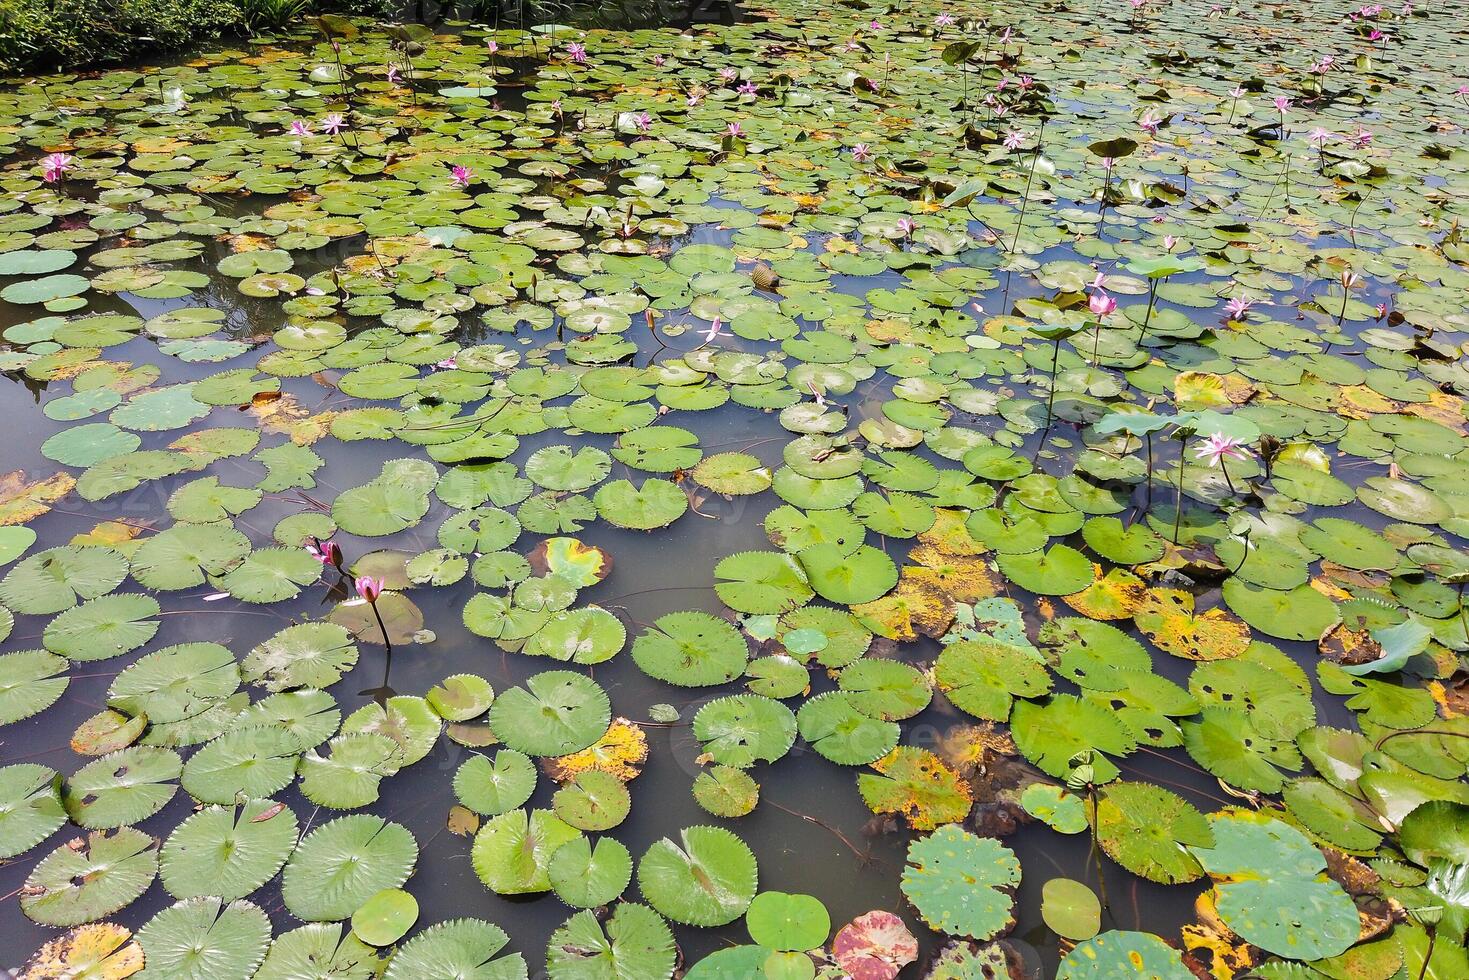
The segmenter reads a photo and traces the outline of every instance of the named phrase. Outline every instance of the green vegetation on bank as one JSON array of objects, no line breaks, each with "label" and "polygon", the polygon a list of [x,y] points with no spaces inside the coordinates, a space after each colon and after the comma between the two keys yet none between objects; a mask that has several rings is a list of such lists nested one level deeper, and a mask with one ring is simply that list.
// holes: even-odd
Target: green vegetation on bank
[{"label": "green vegetation on bank", "polygon": [[173,50],[229,34],[248,34],[286,26],[309,12],[346,12],[380,17],[398,6],[393,0],[197,0],[0,0],[0,71],[11,74],[54,71],[122,62],[154,52]]}]

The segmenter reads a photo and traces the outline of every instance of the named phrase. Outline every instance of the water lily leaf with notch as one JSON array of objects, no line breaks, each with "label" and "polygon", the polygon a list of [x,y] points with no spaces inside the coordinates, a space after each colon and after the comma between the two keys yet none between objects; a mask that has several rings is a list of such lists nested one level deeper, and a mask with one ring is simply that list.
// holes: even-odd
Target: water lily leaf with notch
[{"label": "water lily leaf with notch", "polygon": [[849,605],[870,602],[889,592],[898,582],[898,570],[891,558],[878,549],[863,544],[849,553],[832,544],[816,544],[800,552],[797,556],[814,590],[828,601]]},{"label": "water lily leaf with notch", "polygon": [[591,908],[578,912],[552,934],[545,959],[549,980],[645,980],[667,980],[672,976],[678,957],[678,950],[672,933],[662,917],[651,909],[637,903],[621,902],[614,908],[605,924]]},{"label": "water lily leaf with notch", "polygon": [[[248,724],[237,720],[231,729],[193,754],[183,768],[181,783],[188,793],[200,802],[229,805],[241,798],[264,798],[283,789],[293,781],[304,740],[285,728],[274,724]],[[337,726],[337,717],[329,717],[330,728],[320,734],[319,740],[324,740]]]},{"label": "water lily leaf with notch", "polygon": [[558,789],[553,798],[553,808],[557,816],[574,828],[584,831],[606,831],[620,824],[630,812],[631,802],[625,783],[612,774],[596,769],[589,769],[577,774],[570,782]]},{"label": "water lily leaf with notch", "polygon": [[1346,706],[1363,714],[1363,719],[1371,724],[1399,730],[1419,728],[1431,722],[1436,714],[1435,704],[1429,692],[1421,688],[1411,687],[1367,677],[1354,677],[1338,666],[1321,660],[1317,665],[1317,674],[1322,687],[1329,693],[1347,697]]},{"label": "water lily leaf with notch", "polygon": [[1331,600],[1308,584],[1286,591],[1261,588],[1234,577],[1226,581],[1223,587],[1223,596],[1230,609],[1252,627],[1269,636],[1292,640],[1315,640],[1340,619],[1339,610]]},{"label": "water lily leaf with notch", "polygon": [[310,555],[302,549],[271,547],[253,551],[231,570],[221,574],[210,576],[210,581],[216,586],[241,601],[256,604],[267,604],[294,598],[306,586],[318,581],[323,567]]},{"label": "water lily leaf with notch", "polygon": [[699,462],[702,456],[697,437],[688,430],[672,426],[659,425],[634,430],[621,435],[611,453],[614,458],[633,468],[656,473],[671,473],[677,470],[694,468]]},{"label": "water lily leaf with notch", "polygon": [[888,753],[896,746],[901,730],[896,723],[882,721],[860,710],[849,693],[837,691],[818,695],[802,704],[797,716],[798,732],[819,754],[833,762],[845,765],[864,765],[875,761]]},{"label": "water lily leaf with notch", "polygon": [[62,978],[85,977],[91,980],[122,980],[137,973],[144,965],[143,951],[137,943],[128,941],[133,937],[130,930],[118,924],[104,922],[81,926],[40,946],[16,975],[20,980],[58,980]]},{"label": "water lily leaf with notch", "polygon": [[1277,955],[1307,961],[1340,954],[1357,941],[1359,928],[1356,906],[1339,885],[1326,874],[1326,860],[1301,832],[1266,814],[1232,809],[1208,815],[1215,839],[1213,847],[1191,846],[1191,850],[1215,882],[1216,905],[1222,921],[1243,939]]},{"label": "water lily leaf with notch", "polygon": [[384,476],[366,484],[343,491],[333,502],[331,516],[341,529],[352,534],[371,537],[387,536],[416,525],[429,510],[429,492],[412,483],[401,483]]},{"label": "water lily leaf with notch", "polygon": [[875,813],[888,813],[902,815],[914,830],[931,830],[942,824],[962,822],[974,803],[968,785],[935,755],[927,750],[909,746],[900,746],[871,764],[877,774],[865,773],[858,775],[858,788],[865,803]]},{"label": "water lily leaf with notch", "polygon": [[299,767],[301,794],[315,805],[332,809],[354,809],[370,805],[378,799],[381,780],[397,771],[402,765],[402,749],[399,743],[386,735],[359,732],[337,735],[326,744],[328,755],[322,755],[320,749],[314,747],[302,756]]},{"label": "water lily leaf with notch", "polygon": [[1146,783],[1124,781],[1111,784],[1102,793],[1097,803],[1096,828],[1098,842],[1109,857],[1128,870],[1150,880],[1166,884],[1177,884],[1198,879],[1204,870],[1187,847],[1213,847],[1214,838],[1209,824],[1202,814],[1181,797],[1163,788]]},{"label": "water lily leaf with notch", "polygon": [[198,479],[183,485],[172,494],[167,503],[167,510],[178,522],[204,524],[228,520],[256,506],[262,498],[262,492],[256,489],[221,486],[217,477],[210,476]]},{"label": "water lily leaf with notch", "polygon": [[296,624],[285,628],[251,650],[241,663],[242,680],[250,684],[257,684],[272,693],[298,687],[325,688],[336,682],[358,662],[358,651],[347,629],[334,623],[317,622]]},{"label": "water lily leaf with notch", "polygon": [[483,678],[474,674],[462,673],[449,676],[425,693],[425,699],[436,715],[450,722],[463,722],[476,718],[485,712],[493,701],[494,695],[493,687]]},{"label": "water lily leaf with notch", "polygon": [[69,665],[64,658],[44,650],[32,650],[0,655],[0,725],[6,725],[34,716],[54,704],[62,695],[70,684],[70,677],[65,675]]},{"label": "water lily leaf with notch", "polygon": [[1163,556],[1165,549],[1163,540],[1144,524],[1138,523],[1126,528],[1117,517],[1102,516],[1090,518],[1083,527],[1082,533],[1088,547],[1106,559],[1121,564],[1133,565],[1154,561]]},{"label": "water lily leaf with notch", "polygon": [[425,699],[417,696],[401,695],[388,698],[383,704],[374,703],[363,706],[342,721],[341,733],[372,733],[387,736],[397,743],[402,753],[397,762],[398,766],[405,767],[420,761],[431,751],[442,730],[442,720]]},{"label": "water lily leaf with notch", "polygon": [[1144,976],[1161,980],[1190,980],[1194,975],[1185,967],[1177,950],[1152,933],[1110,930],[1075,946],[1061,961],[1055,980],[1108,980],[1115,977]]},{"label": "water lily leaf with notch", "polygon": [[0,583],[0,603],[17,614],[40,615],[62,612],[83,600],[96,598],[114,590],[128,574],[128,559],[111,548],[91,546],[63,546],[49,549],[27,557],[11,569]]},{"label": "water lily leaf with notch", "polygon": [[650,478],[639,487],[626,480],[613,481],[600,488],[594,496],[593,501],[599,515],[610,523],[618,527],[636,530],[652,530],[670,525],[687,511],[689,504],[687,496],[676,484],[662,479]]},{"label": "water lily leaf with notch", "polygon": [[716,592],[724,603],[735,610],[749,614],[780,614],[803,605],[814,595],[801,565],[789,555],[781,552],[751,551],[726,556],[715,566]]},{"label": "water lily leaf with notch", "polygon": [[1082,797],[1068,792],[1061,786],[1049,783],[1032,783],[1021,793],[1020,804],[1027,813],[1040,820],[1059,833],[1076,834],[1088,829],[1089,825],[1085,803]]},{"label": "water lily leaf with notch", "polygon": [[639,668],[651,676],[677,686],[692,687],[716,685],[737,679],[744,671],[750,653],[745,639],[729,624],[707,613],[687,611],[667,614],[654,621],[653,628],[638,637],[632,646],[632,655]]},{"label": "water lily leaf with notch", "polygon": [[1315,710],[1309,686],[1304,689],[1284,680],[1271,664],[1243,658],[1202,664],[1194,670],[1189,679],[1189,689],[1202,705],[1215,705],[1242,711],[1248,716],[1251,728],[1266,738],[1276,740],[1294,740],[1295,736],[1315,723]]},{"label": "water lily leaf with notch", "polygon": [[560,899],[573,907],[592,909],[608,904],[622,895],[630,882],[633,868],[632,859],[625,845],[613,838],[599,838],[594,844],[590,838],[578,837],[557,847],[552,853],[546,870],[553,890]]},{"label": "water lily leaf with notch", "polygon": [[1293,743],[1269,739],[1254,729],[1249,714],[1236,708],[1207,705],[1200,709],[1198,718],[1183,721],[1181,725],[1184,746],[1195,761],[1222,780],[1242,789],[1271,793],[1279,792],[1284,782],[1280,769],[1298,770],[1302,762]]},{"label": "water lily leaf with notch", "polygon": [[298,824],[295,814],[286,805],[266,800],[250,800],[238,808],[213,806],[192,814],[172,832],[160,851],[160,877],[168,893],[179,899],[214,896],[228,902],[249,895],[275,876],[295,848]]},{"label": "water lily leaf with notch", "polygon": [[110,832],[94,832],[60,846],[40,861],[27,879],[19,902],[27,918],[44,925],[64,927],[95,921],[124,908],[147,891],[156,874],[158,862],[158,841],[131,826]]},{"label": "water lily leaf with notch", "polygon": [[548,490],[567,492],[584,491],[601,482],[611,470],[611,460],[606,452],[591,446],[583,446],[575,450],[568,446],[558,445],[539,449],[528,458],[525,465],[525,475],[537,485]]},{"label": "water lily leaf with notch", "polygon": [[565,823],[550,810],[533,810],[515,809],[489,819],[476,834],[471,855],[475,872],[486,887],[500,895],[528,894],[548,891],[552,888],[546,871],[550,857],[558,847],[582,836],[580,831]]},{"label": "water lily leaf with notch", "polygon": [[1065,779],[1071,771],[1073,757],[1089,750],[1093,752],[1094,783],[1107,783],[1119,775],[1117,767],[1102,755],[1124,756],[1136,749],[1136,742],[1130,731],[1114,714],[1102,707],[1071,695],[1056,695],[1044,704],[1028,701],[1017,702],[1011,713],[1012,737],[1023,755],[1045,773],[1059,779]]},{"label": "water lily leaf with notch", "polygon": [[516,687],[503,692],[491,706],[488,719],[492,731],[507,746],[530,755],[563,756],[588,748],[607,732],[611,721],[610,702],[604,690],[588,677],[569,671],[547,671],[528,678],[524,688]]},{"label": "water lily leaf with notch", "polygon": [[153,724],[179,722],[198,716],[236,691],[240,681],[239,669],[231,652],[218,643],[197,642],[170,646],[147,654],[115,677],[108,691],[108,705],[131,715],[146,714]]},{"label": "water lily leaf with notch", "polygon": [[188,383],[155,389],[149,389],[136,394],[126,403],[113,410],[108,419],[119,428],[142,432],[156,432],[181,428],[206,416],[212,410],[209,405],[200,402],[193,397],[194,383]]},{"label": "water lily leaf with notch", "polygon": [[786,754],[794,743],[797,729],[796,717],[786,706],[773,699],[752,694],[741,694],[710,701],[700,708],[693,719],[693,735],[702,743],[704,751],[715,763],[735,768],[749,768],[757,762],[775,762]]},{"label": "water lily leaf with notch", "polygon": [[113,828],[136,823],[158,812],[175,794],[182,767],[178,754],[170,749],[147,746],[133,746],[99,758],[83,767],[66,780],[62,797],[71,821],[89,829]]},{"label": "water lily leaf with notch", "polygon": [[424,930],[405,943],[389,961],[382,980],[414,980],[434,976],[459,976],[497,980],[526,980],[528,974],[524,958],[518,953],[494,958],[509,942],[509,936],[495,924],[476,919],[458,919],[439,923]]},{"label": "water lily leaf with notch", "polygon": [[973,641],[957,641],[944,647],[935,665],[934,678],[939,687],[956,707],[979,718],[1002,722],[1008,720],[1015,697],[1037,697],[1051,690],[1051,679],[1043,664],[1029,651],[1000,641],[985,638]]},{"label": "water lily leaf with notch", "polygon": [[60,780],[55,770],[37,764],[17,764],[0,768],[0,859],[10,858],[25,852],[48,837],[66,822],[66,814],[60,795]]},{"label": "water lily leaf with notch", "polygon": [[932,696],[928,678],[915,667],[898,661],[874,659],[861,659],[843,669],[838,680],[840,689],[850,695],[854,705],[868,715],[887,721],[901,720],[914,716],[928,706]]},{"label": "water lily leaf with notch", "polygon": [[1381,649],[1381,654],[1377,659],[1361,664],[1345,664],[1340,667],[1346,673],[1357,676],[1372,674],[1390,673],[1402,669],[1411,659],[1427,650],[1432,636],[1432,630],[1414,617],[1394,626],[1372,629],[1369,634]]},{"label": "water lily leaf with notch", "polygon": [[240,900],[225,905],[217,896],[186,899],[158,913],[137,932],[136,939],[143,950],[147,965],[146,972],[183,980],[217,980],[221,977],[250,976],[264,957],[271,935],[271,924],[264,911],[252,903]]},{"label": "water lily leaf with notch", "polygon": [[418,642],[418,636],[424,625],[423,613],[413,601],[401,593],[384,591],[374,605],[360,599],[351,599],[337,604],[328,615],[329,622],[344,629],[359,642],[384,645],[383,628],[386,627],[388,637],[396,646],[405,646]]},{"label": "water lily leaf with notch", "polygon": [[1302,778],[1289,781],[1283,788],[1282,797],[1292,817],[1316,837],[1342,850],[1363,853],[1374,851],[1382,838],[1376,816],[1366,805],[1321,779]]},{"label": "water lily leaf with notch", "polygon": [[412,834],[402,826],[374,815],[360,814],[341,817],[321,825],[301,840],[282,872],[282,896],[289,912],[306,921],[345,920],[377,891],[401,886],[407,879],[418,857],[418,847]]},{"label": "water lily leaf with notch", "polygon": [[695,465],[691,472],[693,479],[701,485],[718,493],[732,496],[756,494],[770,488],[772,480],[772,472],[756,457],[745,453],[727,452],[706,457]]},{"label": "water lily leaf with notch", "polygon": [[1093,582],[1093,565],[1081,553],[1066,545],[1055,545],[1046,551],[1037,550],[1022,554],[999,554],[996,560],[1005,576],[1019,586],[1038,595],[1058,596],[1079,593]]},{"label": "water lily leaf with notch", "polygon": [[158,602],[150,596],[131,593],[116,593],[94,599],[61,613],[46,626],[42,641],[47,649],[74,661],[95,661],[121,655],[145,645],[156,634],[160,623],[147,618],[158,614],[160,608]]},{"label": "water lily leaf with notch", "polygon": [[471,810],[486,816],[496,816],[522,806],[534,792],[537,780],[537,773],[534,765],[528,756],[512,749],[500,749],[492,760],[482,755],[474,755],[458,768],[453,781],[455,795],[460,802]]},{"label": "water lily leaf with notch", "polygon": [[643,895],[654,908],[674,921],[697,926],[709,927],[727,924],[743,914],[756,894],[758,879],[757,861],[749,848],[738,836],[723,828],[708,826],[694,826],[682,830],[679,844],[666,837],[651,845],[639,862],[637,873],[639,887]]},{"label": "water lily leaf with notch", "polygon": [[131,573],[138,583],[150,589],[172,591],[195,587],[204,584],[207,576],[220,576],[236,567],[250,552],[249,538],[230,525],[222,523],[211,525],[178,525],[146,538],[133,554]]},{"label": "water lily leaf with notch", "polygon": [[692,792],[696,802],[708,812],[716,816],[735,818],[744,816],[753,811],[759,800],[759,785],[747,772],[727,766],[716,766],[699,773],[693,782]]},{"label": "water lily leaf with notch", "polygon": [[341,925],[329,923],[311,923],[278,936],[274,941],[253,980],[298,980],[303,977],[330,978],[334,980],[370,980],[378,974],[377,953],[349,932],[344,935]]},{"label": "water lily leaf with notch", "polygon": [[1013,922],[1014,891],[1021,881],[1021,864],[1010,850],[994,839],[978,837],[951,823],[909,845],[900,888],[928,925],[939,932],[985,940],[1004,932]]}]

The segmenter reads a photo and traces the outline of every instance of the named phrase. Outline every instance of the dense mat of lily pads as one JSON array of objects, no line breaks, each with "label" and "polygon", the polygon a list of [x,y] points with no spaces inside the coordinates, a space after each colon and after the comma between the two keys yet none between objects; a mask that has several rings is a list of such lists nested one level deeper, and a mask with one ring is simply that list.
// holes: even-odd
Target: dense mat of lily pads
[{"label": "dense mat of lily pads", "polygon": [[[45,388],[47,472],[9,475],[1,504],[0,855],[29,869],[14,902],[52,933],[21,977],[434,978],[769,978],[1029,975],[1013,930],[1020,881],[1045,880],[1040,907],[1059,977],[1455,978],[1469,977],[1469,740],[1462,654],[1469,649],[1469,439],[1466,435],[1469,175],[1466,7],[1073,2],[995,7],[776,1],[741,27],[615,32],[384,29],[328,18],[291,41],[201,55],[181,66],[55,78],[1,92],[0,296],[13,310],[0,369]],[[761,806],[761,779],[798,745],[817,755],[830,793],[856,795],[907,842],[900,905],[833,923],[821,896],[767,890],[740,819]],[[746,498],[762,515],[767,548],[701,557],[696,577],[720,602],[636,622],[597,594],[618,556],[586,540],[600,525],[677,539],[719,498]],[[441,783],[441,805],[486,891],[456,921],[418,922],[415,836],[378,805],[444,739],[473,750]],[[434,657],[422,596],[443,589],[489,657],[539,658],[545,668],[506,690],[465,672],[424,690],[342,690],[358,661]],[[617,831],[632,809],[650,725],[686,725],[703,749],[688,788],[708,816],[633,854]],[[175,597],[206,595],[218,608],[289,603],[305,593],[333,598],[253,648],[152,642]],[[21,761],[12,736],[95,671],[109,671],[105,706],[74,733],[66,771]],[[167,516],[40,542],[52,509],[99,507],[153,484],[165,489]],[[1019,861],[1004,836],[1023,823],[1093,842],[1092,885]],[[1135,879],[1176,887],[1193,923],[1164,934],[1120,928],[1114,904]],[[535,896],[560,925],[546,949],[526,947],[493,921],[501,896]],[[722,412],[767,418],[786,437],[734,449],[700,443],[698,420]],[[666,692],[661,704],[621,704],[595,670],[628,658]],[[376,476],[341,485],[326,447],[367,439],[388,447]],[[741,942],[693,963],[680,937],[742,921]],[[909,721],[942,701],[956,709],[943,738],[915,744]],[[116,918],[158,880],[170,899],[134,933]],[[1136,765],[1162,757],[1208,780],[1171,788]],[[198,805],[171,826],[148,821],[183,793]],[[272,529],[250,519],[264,499],[294,505]],[[238,330],[236,301],[271,331]]]}]

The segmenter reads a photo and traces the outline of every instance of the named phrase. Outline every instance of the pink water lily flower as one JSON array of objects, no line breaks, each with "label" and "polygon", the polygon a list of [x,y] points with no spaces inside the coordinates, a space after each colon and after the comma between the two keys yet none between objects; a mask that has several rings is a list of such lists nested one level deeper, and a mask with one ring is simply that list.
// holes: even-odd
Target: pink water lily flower
[{"label": "pink water lily flower", "polygon": [[689,89],[686,99],[686,105],[689,107],[694,107],[700,104],[707,93],[707,89],[700,85],[695,85]]},{"label": "pink water lily flower", "polygon": [[1156,136],[1163,120],[1154,114],[1151,109],[1138,120],[1138,125],[1145,131],[1151,135]]},{"label": "pink water lily flower", "polygon": [[1236,99],[1243,97],[1246,93],[1242,86],[1236,84],[1227,94],[1231,96],[1231,98]]},{"label": "pink water lily flower", "polygon": [[323,565],[340,568],[343,558],[342,551],[336,543],[329,540],[322,541],[314,537],[305,546],[306,552]]},{"label": "pink water lily flower", "polygon": [[742,95],[749,95],[753,96],[758,94],[758,87],[753,81],[746,81],[737,87],[737,92]]},{"label": "pink water lily flower", "polygon": [[854,160],[858,162],[866,162],[871,157],[871,151],[869,145],[865,143],[857,143],[851,149],[851,154]]},{"label": "pink water lily flower", "polygon": [[1330,131],[1318,126],[1312,129],[1308,135],[1309,140],[1320,149],[1326,143],[1333,139],[1333,135]]},{"label": "pink water lily flower", "polygon": [[297,136],[308,136],[313,135],[309,125],[306,121],[297,119],[292,122],[289,128],[289,134]]},{"label": "pink water lily flower", "polygon": [[913,219],[905,216],[899,219],[897,223],[898,230],[902,232],[905,237],[911,237],[917,226]]},{"label": "pink water lily flower", "polygon": [[1293,106],[1293,100],[1285,96],[1276,96],[1272,101],[1276,109],[1283,115]]},{"label": "pink water lily flower", "polygon": [[346,128],[344,117],[339,113],[333,113],[326,116],[320,124],[323,132],[332,135],[337,135],[342,129]]},{"label": "pink water lily flower", "polygon": [[1178,242],[1175,236],[1169,235],[1165,235],[1163,238],[1163,242],[1166,251],[1171,252],[1176,246]]},{"label": "pink water lily flower", "polygon": [[358,598],[374,605],[385,588],[383,579],[366,576],[360,576],[355,579],[354,585]]},{"label": "pink water lily flower", "polygon": [[1359,128],[1352,138],[1357,149],[1365,149],[1369,147],[1373,139],[1373,134],[1367,130]]},{"label": "pink water lily flower", "polygon": [[639,131],[645,133],[650,131],[652,123],[652,117],[648,112],[644,111],[634,117],[634,121]]},{"label": "pink water lily flower", "polygon": [[1246,459],[1250,454],[1242,440],[1216,433],[1207,438],[1204,445],[1196,449],[1196,458],[1202,461],[1206,459],[1211,467],[1219,466],[1225,458]]},{"label": "pink water lily flower", "polygon": [[1013,151],[1019,148],[1023,143],[1025,139],[1025,135],[1023,131],[1019,130],[1013,130],[1006,134],[1003,140],[1003,145],[1005,149]]},{"label": "pink water lily flower", "polygon": [[951,15],[946,12],[941,12],[934,18],[933,23],[935,27],[947,27],[951,26],[955,23],[955,19]]},{"label": "pink water lily flower", "polygon": [[729,336],[730,335],[721,331],[722,321],[720,317],[716,316],[713,320],[711,324],[702,334],[705,343],[712,343],[719,337]]},{"label": "pink water lily flower", "polygon": [[1244,296],[1235,296],[1230,298],[1226,305],[1225,310],[1230,320],[1240,321],[1254,305],[1254,301]]},{"label": "pink water lily flower", "polygon": [[1096,317],[1105,317],[1116,311],[1118,304],[1114,298],[1099,287],[1090,295],[1088,302],[1088,308]]},{"label": "pink water lily flower", "polygon": [[665,63],[665,56],[661,54],[657,54],[652,59],[652,64],[656,67],[662,67]]},{"label": "pink water lily flower", "polygon": [[725,131],[725,135],[732,138],[737,138],[745,136],[740,122],[736,121],[728,124]]},{"label": "pink water lily flower", "polygon": [[63,153],[54,153],[42,159],[43,179],[49,183],[54,183],[63,179],[67,171],[71,169],[74,161],[71,156]]},{"label": "pink water lily flower", "polygon": [[396,86],[401,84],[401,75],[396,65],[388,65],[386,78],[389,83]]},{"label": "pink water lily flower", "polygon": [[440,370],[454,370],[458,367],[456,358],[451,356],[436,363],[435,367]]},{"label": "pink water lily flower", "polygon": [[461,188],[468,188],[474,177],[474,173],[470,168],[460,165],[456,165],[451,168],[451,177],[455,185]]},{"label": "pink water lily flower", "polygon": [[718,70],[718,74],[721,80],[726,83],[733,82],[738,76],[738,71],[731,67],[725,67]]},{"label": "pink water lily flower", "polygon": [[576,42],[572,42],[567,45],[566,50],[567,54],[573,62],[579,65],[585,64],[587,60],[587,53],[584,45]]},{"label": "pink water lily flower", "polygon": [[491,56],[499,52],[499,46],[497,41],[493,39],[487,41],[487,51]]}]

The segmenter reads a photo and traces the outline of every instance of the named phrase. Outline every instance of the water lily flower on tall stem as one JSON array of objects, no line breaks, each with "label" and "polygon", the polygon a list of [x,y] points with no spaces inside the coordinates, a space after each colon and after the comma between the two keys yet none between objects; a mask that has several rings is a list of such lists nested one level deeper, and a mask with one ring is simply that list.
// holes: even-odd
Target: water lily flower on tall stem
[{"label": "water lily flower on tall stem", "polygon": [[375,606],[385,587],[382,579],[369,576],[359,576],[354,581],[354,588],[359,600],[367,602]]},{"label": "water lily flower on tall stem", "polygon": [[941,28],[952,26],[955,22],[954,17],[946,12],[941,12],[933,19],[933,26]]},{"label": "water lily flower on tall stem", "polygon": [[916,229],[916,222],[911,218],[905,216],[899,219],[897,223],[898,230],[903,233],[904,237],[910,239]]},{"label": "water lily flower on tall stem", "polygon": [[1250,454],[1243,441],[1220,433],[1216,433],[1207,437],[1203,445],[1195,450],[1195,458],[1201,461],[1206,461],[1212,467],[1220,467],[1225,459],[1246,459]]},{"label": "water lily flower on tall stem", "polygon": [[1003,140],[1003,145],[1006,150],[1013,151],[1019,148],[1023,143],[1025,139],[1025,135],[1023,131],[1019,130],[1013,130],[1006,134]]},{"label": "water lily flower on tall stem", "polygon": [[390,63],[387,67],[387,72],[386,79],[392,85],[397,86],[401,84],[401,75],[397,66]]},{"label": "water lily flower on tall stem", "polygon": [[635,123],[640,133],[647,133],[651,130],[652,118],[648,112],[642,111],[633,118]]},{"label": "water lily flower on tall stem", "polygon": [[1090,296],[1088,300],[1088,308],[1096,317],[1101,318],[1110,315],[1116,311],[1118,305],[1116,299],[1099,287]]},{"label": "water lily flower on tall stem", "polygon": [[1287,111],[1293,106],[1293,99],[1282,95],[1274,97],[1272,101],[1280,116],[1280,135],[1283,140],[1286,133],[1285,124],[1285,119]]},{"label": "water lily flower on tall stem", "polygon": [[54,153],[42,159],[43,179],[49,183],[55,183],[61,181],[72,167],[74,160],[70,155],[63,153]]},{"label": "water lily flower on tall stem", "polygon": [[721,331],[722,321],[720,317],[716,315],[711,324],[702,334],[703,339],[706,344],[712,343],[718,338],[730,335]]},{"label": "water lily flower on tall stem", "polygon": [[325,116],[320,125],[323,132],[332,135],[336,135],[346,128],[346,124],[343,115],[339,113],[332,113]]}]

